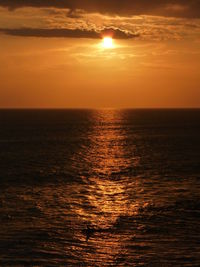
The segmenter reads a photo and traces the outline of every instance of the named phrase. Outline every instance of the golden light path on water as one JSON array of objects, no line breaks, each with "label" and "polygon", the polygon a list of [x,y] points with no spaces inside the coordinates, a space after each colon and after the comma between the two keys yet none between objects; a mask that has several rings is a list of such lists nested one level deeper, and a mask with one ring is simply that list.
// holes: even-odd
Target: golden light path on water
[{"label": "golden light path on water", "polygon": [[[127,216],[132,216],[138,213],[139,207],[145,203],[130,200],[130,190],[134,190],[137,195],[141,189],[138,180],[131,181],[126,178],[122,178],[120,173],[122,173],[131,163],[131,162],[124,149],[124,139],[126,134],[120,126],[120,122],[123,118],[119,111],[108,110],[107,112],[96,111],[94,115],[96,120],[90,138],[90,146],[85,155],[86,160],[91,161],[90,177],[83,177],[86,184],[86,193],[82,203],[75,211],[78,217],[84,221],[85,228],[88,224],[93,228],[102,230],[102,234],[97,234],[91,237],[88,242],[94,247],[96,252],[91,260],[97,263],[101,258],[101,262],[109,263],[113,262],[113,260],[123,249],[123,243],[127,243],[127,241],[130,237],[128,231],[123,235],[120,234],[121,229],[114,234],[112,230],[107,230],[112,228],[120,217]],[[83,243],[87,237],[83,235],[78,237]],[[83,205],[87,203],[93,209],[85,209]],[[82,255],[86,262],[88,261],[87,254]],[[135,164],[138,164],[138,159],[135,157]],[[116,174],[115,178],[111,177]]]}]

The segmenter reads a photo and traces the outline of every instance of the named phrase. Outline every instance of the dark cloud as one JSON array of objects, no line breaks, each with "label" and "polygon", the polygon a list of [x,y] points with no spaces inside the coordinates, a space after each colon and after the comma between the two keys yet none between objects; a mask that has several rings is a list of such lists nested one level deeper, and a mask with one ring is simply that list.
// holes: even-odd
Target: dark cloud
[{"label": "dark cloud", "polygon": [[99,32],[90,30],[70,29],[44,29],[24,28],[20,28],[18,29],[0,29],[0,33],[1,32],[5,34],[14,36],[31,37],[49,37],[47,38],[53,37],[57,38],[61,37],[66,38],[83,38],[98,39],[103,37],[104,36],[111,36],[116,39],[127,39],[136,37],[138,36],[121,30],[119,29],[109,28],[103,29],[103,30]]},{"label": "dark cloud", "polygon": [[28,6],[37,7],[49,7],[64,8],[68,8],[72,10],[78,9],[82,9],[88,12],[95,12],[115,14],[124,15],[159,15],[181,17],[191,17],[200,18],[200,0],[0,0],[0,5],[12,9]]}]

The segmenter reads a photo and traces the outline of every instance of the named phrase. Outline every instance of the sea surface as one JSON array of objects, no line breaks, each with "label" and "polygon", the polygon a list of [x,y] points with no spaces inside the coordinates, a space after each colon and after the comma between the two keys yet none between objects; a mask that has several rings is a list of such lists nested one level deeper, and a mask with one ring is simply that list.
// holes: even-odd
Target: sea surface
[{"label": "sea surface", "polygon": [[117,266],[200,266],[200,110],[112,110],[0,110],[0,266],[86,266],[90,267]]}]

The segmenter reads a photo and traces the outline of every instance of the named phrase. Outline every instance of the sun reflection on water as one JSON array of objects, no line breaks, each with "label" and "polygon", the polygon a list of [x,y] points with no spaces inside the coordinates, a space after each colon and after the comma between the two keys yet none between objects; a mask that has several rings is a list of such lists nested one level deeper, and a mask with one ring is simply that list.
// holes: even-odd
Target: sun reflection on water
[{"label": "sun reflection on water", "polygon": [[[123,242],[125,242],[129,236],[128,232],[124,231],[124,235],[119,234],[122,229],[116,227],[119,218],[125,216],[131,216],[137,213],[139,208],[139,202],[130,200],[130,188],[135,188],[137,191],[138,184],[138,180],[130,181],[126,175],[126,171],[132,163],[130,159],[126,154],[126,139],[125,141],[126,134],[125,130],[120,126],[123,119],[123,115],[120,111],[114,110],[106,110],[102,111],[95,111],[95,122],[90,137],[90,142],[87,148],[87,151],[84,156],[84,159],[90,167],[87,176],[82,176],[84,187],[80,190],[81,194],[80,199],[80,204],[74,208],[77,215],[84,224],[98,230],[88,241],[95,250],[94,256],[95,262],[98,262],[98,257],[104,257],[104,262],[112,262],[113,258],[123,250]],[[78,237],[82,242],[86,242],[86,238],[83,234]],[[85,255],[85,260],[88,260],[87,255]],[[136,157],[135,164],[137,164],[137,159]]]}]

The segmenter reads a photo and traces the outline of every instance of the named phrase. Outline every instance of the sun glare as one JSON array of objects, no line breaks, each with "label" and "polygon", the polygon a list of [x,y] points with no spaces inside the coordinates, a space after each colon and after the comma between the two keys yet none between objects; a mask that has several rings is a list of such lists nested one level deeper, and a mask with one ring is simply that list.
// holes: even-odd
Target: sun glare
[{"label": "sun glare", "polygon": [[113,40],[112,37],[104,37],[102,41],[102,47],[107,49],[114,48]]}]

